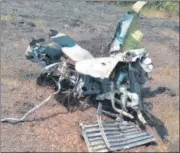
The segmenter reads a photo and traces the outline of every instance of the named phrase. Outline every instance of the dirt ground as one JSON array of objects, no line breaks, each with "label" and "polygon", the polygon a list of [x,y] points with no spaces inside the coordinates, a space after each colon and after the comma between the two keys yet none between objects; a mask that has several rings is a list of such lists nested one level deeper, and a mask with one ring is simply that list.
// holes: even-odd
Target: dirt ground
[{"label": "dirt ground", "polygon": [[[113,33],[120,14],[124,11],[118,6],[113,4],[97,3],[96,4],[84,2],[72,1],[63,1],[59,2],[54,0],[50,1],[42,1],[2,0],[1,3],[1,118],[8,117],[20,117],[31,108],[46,98],[52,91],[52,87],[41,87],[36,84],[36,79],[39,75],[41,69],[35,64],[31,63],[25,59],[24,52],[28,43],[32,37],[47,37],[47,33],[49,29],[55,29],[63,32],[67,34],[79,43],[83,47],[90,51],[96,56],[107,55],[106,52],[101,51],[102,44],[106,45]],[[153,103],[153,112],[160,120],[164,122],[169,134],[169,142],[164,142],[154,133],[158,141],[158,146],[141,146],[127,151],[139,151],[143,152],[150,151],[158,152],[171,151],[179,151],[179,23],[178,18],[154,17],[149,17],[143,16],[141,19],[141,28],[144,33],[144,44],[153,60],[155,68],[151,75],[153,79],[146,84],[145,101]],[[1,126],[1,151],[5,152],[68,152],[72,151],[79,152],[87,151],[84,140],[81,139],[79,129],[79,123],[87,123],[96,120],[95,112],[96,108],[91,108],[85,111],[77,111],[72,113],[68,113],[65,107],[52,98],[47,104],[28,117],[28,122],[21,123],[14,125],[3,123]],[[176,95],[171,95],[161,88],[168,87],[174,91]]]}]

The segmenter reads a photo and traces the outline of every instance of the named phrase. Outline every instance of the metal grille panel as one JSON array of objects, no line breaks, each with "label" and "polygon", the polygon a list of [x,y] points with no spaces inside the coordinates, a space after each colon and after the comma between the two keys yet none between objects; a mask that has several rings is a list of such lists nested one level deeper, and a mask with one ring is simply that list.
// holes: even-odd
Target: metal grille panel
[{"label": "metal grille panel", "polygon": [[105,140],[104,142],[104,138],[102,135],[99,124],[95,123],[91,125],[81,125],[82,131],[82,135],[86,143],[89,152],[104,152],[122,150],[127,149],[152,142],[156,141],[154,137],[146,132],[147,131],[142,131],[137,125],[131,122],[114,120],[112,121],[102,121],[103,128],[105,135],[105,136],[108,141],[108,145]]}]

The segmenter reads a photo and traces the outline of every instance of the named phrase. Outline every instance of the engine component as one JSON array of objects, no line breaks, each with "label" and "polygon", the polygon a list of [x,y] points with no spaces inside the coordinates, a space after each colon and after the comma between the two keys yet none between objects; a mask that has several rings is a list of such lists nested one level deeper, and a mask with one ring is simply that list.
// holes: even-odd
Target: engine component
[{"label": "engine component", "polygon": [[115,83],[111,82],[111,95],[110,93],[111,97],[111,104],[114,110],[119,113],[132,119],[134,118],[132,115],[126,112],[121,109],[117,108],[115,105],[115,101],[114,88],[114,84]]}]

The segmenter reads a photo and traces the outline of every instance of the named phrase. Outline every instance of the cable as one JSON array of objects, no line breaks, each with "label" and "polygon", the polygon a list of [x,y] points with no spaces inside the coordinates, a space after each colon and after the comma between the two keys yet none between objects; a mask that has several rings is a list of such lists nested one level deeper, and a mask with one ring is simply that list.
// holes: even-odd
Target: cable
[{"label": "cable", "polygon": [[57,86],[58,86],[58,90],[51,94],[50,95],[49,97],[48,97],[42,102],[41,103],[30,110],[21,118],[7,118],[1,119],[1,122],[7,122],[13,124],[20,123],[18,122],[23,122],[28,115],[32,112],[34,111],[41,106],[50,100],[51,97],[56,94],[59,93],[59,92],[61,88],[60,80],[61,82],[61,78],[60,76],[58,82],[55,81]]}]

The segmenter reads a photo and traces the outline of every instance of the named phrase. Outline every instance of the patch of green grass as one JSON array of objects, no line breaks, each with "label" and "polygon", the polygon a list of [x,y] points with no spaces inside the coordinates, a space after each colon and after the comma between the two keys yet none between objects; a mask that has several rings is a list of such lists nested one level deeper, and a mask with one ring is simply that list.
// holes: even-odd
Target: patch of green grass
[{"label": "patch of green grass", "polygon": [[[171,1],[166,0],[162,1],[149,1],[144,7],[142,12],[146,14],[149,14],[149,16],[166,16],[170,17],[179,15],[179,1]],[[122,11],[126,11],[132,7],[132,5],[136,2],[129,1],[131,2],[125,1],[121,1],[123,2],[119,2],[118,4],[120,7]]]},{"label": "patch of green grass", "polygon": [[166,12],[169,17],[176,15],[179,15],[179,1],[170,1],[164,0],[166,1],[159,1],[149,2],[146,6],[146,8],[148,8],[152,10],[161,11]]}]

